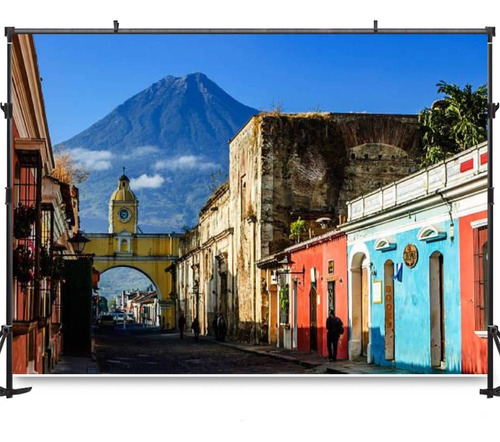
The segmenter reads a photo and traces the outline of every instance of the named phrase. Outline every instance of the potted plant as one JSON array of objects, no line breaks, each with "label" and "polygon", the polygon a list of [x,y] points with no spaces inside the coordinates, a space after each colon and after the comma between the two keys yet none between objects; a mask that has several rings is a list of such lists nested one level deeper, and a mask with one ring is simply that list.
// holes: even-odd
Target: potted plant
[{"label": "potted plant", "polygon": [[14,275],[19,283],[25,288],[33,279],[34,275],[34,266],[35,260],[34,253],[31,247],[24,245],[19,245],[14,251],[13,267]]},{"label": "potted plant", "polygon": [[36,208],[32,206],[27,206],[20,203],[14,210],[14,235],[16,239],[25,238],[31,235],[31,226],[35,223],[36,219]]},{"label": "potted plant", "polygon": [[63,279],[64,265],[64,259],[62,255],[57,254],[53,257],[52,264],[52,271],[51,276],[54,281],[59,281]]}]

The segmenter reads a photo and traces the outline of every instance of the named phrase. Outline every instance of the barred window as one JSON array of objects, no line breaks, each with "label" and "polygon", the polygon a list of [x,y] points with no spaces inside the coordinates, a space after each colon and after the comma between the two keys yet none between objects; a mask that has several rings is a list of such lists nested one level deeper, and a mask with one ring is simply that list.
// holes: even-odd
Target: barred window
[{"label": "barred window", "polygon": [[487,251],[487,225],[476,229],[474,229],[474,237],[473,241],[474,253],[474,296],[475,318],[475,330],[480,331],[487,330],[488,322],[488,299],[487,295],[488,291],[488,267],[487,262],[488,258]]}]

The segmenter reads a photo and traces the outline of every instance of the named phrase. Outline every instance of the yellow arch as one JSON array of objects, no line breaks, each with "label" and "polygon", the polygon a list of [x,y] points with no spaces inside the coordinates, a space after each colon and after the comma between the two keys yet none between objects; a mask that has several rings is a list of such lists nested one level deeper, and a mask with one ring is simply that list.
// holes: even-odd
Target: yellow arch
[{"label": "yellow arch", "polygon": [[121,248],[122,234],[84,233],[90,241],[86,246],[85,253],[90,253],[94,255],[94,268],[100,273],[118,267],[128,267],[139,271],[149,278],[155,286],[158,294],[158,300],[163,323],[175,326],[176,305],[174,296],[175,292],[173,277],[167,269],[178,260],[179,250],[179,234],[134,234],[129,237],[130,247],[125,253]]}]

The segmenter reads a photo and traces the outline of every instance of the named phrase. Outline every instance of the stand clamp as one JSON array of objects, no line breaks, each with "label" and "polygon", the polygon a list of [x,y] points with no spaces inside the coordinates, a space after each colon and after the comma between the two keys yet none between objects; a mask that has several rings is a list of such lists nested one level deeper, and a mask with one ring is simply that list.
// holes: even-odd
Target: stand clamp
[{"label": "stand clamp", "polygon": [[0,103],[0,106],[2,110],[4,113],[6,119],[11,119],[12,117],[12,103]]},{"label": "stand clamp", "polygon": [[3,325],[1,326],[0,335],[0,354],[3,347],[5,341],[9,334],[12,333],[12,326],[10,325]]},{"label": "stand clamp", "polygon": [[[21,388],[17,389],[0,387],[0,397],[5,396],[8,398],[12,398],[13,395],[17,395],[25,393],[31,391],[31,387]],[[6,339],[12,332],[12,325],[2,325],[0,333],[0,353]]]},{"label": "stand clamp", "polygon": [[490,119],[494,119],[496,115],[496,112],[499,108],[499,103],[492,103],[488,105],[488,118]]},{"label": "stand clamp", "polygon": [[[488,331],[489,335],[491,335],[499,353],[500,353],[500,332],[498,326],[494,325],[490,326],[488,326]],[[489,399],[490,398],[494,396],[500,396],[500,387],[495,387],[497,388],[485,389],[480,389],[480,394],[482,394],[487,395]]]}]

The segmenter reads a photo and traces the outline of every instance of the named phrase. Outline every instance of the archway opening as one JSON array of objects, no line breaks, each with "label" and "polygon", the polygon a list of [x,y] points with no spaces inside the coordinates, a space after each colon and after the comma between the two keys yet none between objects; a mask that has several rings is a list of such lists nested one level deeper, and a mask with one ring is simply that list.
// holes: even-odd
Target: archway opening
[{"label": "archway opening", "polygon": [[112,316],[115,325],[139,325],[143,327],[150,326],[161,326],[161,315],[159,315],[158,294],[155,284],[145,273],[133,267],[119,266],[104,270],[100,275],[98,288],[95,292],[94,299],[94,317],[97,325],[101,325],[103,316]]},{"label": "archway opening", "polygon": [[352,259],[350,271],[351,275],[352,303],[351,329],[350,348],[350,355],[351,359],[368,356],[369,338],[369,284],[370,280],[369,275],[369,260],[364,253],[356,253]]}]

